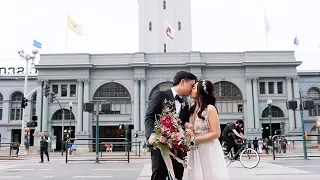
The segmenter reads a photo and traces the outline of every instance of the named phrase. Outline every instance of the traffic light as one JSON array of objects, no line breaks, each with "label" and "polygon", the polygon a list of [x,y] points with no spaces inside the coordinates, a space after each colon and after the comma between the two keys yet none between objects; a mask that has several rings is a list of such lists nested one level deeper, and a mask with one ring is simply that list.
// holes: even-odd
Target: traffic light
[{"label": "traffic light", "polygon": [[28,121],[27,123],[27,127],[37,127],[38,123],[39,122],[35,122],[39,119],[38,118],[37,116],[32,116],[32,117],[31,121]]},{"label": "traffic light", "polygon": [[46,98],[47,97],[49,96],[50,88],[50,87],[47,83],[44,90],[44,94]]},{"label": "traffic light", "polygon": [[21,108],[25,108],[28,104],[27,101],[28,103],[28,99],[24,98],[26,97],[23,97],[21,103]]}]

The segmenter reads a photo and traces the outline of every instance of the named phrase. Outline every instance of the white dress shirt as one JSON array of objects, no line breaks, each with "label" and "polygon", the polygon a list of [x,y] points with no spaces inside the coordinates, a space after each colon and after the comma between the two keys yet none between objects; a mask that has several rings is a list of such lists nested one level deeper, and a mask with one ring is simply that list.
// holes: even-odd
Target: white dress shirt
[{"label": "white dress shirt", "polygon": [[[176,98],[175,101],[176,113],[179,114],[181,109],[181,104]],[[173,95],[174,99],[177,94],[177,92],[172,88],[171,88]]]}]

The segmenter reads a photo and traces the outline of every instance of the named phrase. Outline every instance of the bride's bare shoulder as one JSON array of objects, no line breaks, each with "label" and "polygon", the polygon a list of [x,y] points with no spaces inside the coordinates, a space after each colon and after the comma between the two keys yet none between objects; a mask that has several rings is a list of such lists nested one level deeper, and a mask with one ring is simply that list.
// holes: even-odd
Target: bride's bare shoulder
[{"label": "bride's bare shoulder", "polygon": [[208,105],[207,110],[208,108],[208,112],[218,113],[217,112],[217,111],[215,107],[216,106],[210,105]]}]

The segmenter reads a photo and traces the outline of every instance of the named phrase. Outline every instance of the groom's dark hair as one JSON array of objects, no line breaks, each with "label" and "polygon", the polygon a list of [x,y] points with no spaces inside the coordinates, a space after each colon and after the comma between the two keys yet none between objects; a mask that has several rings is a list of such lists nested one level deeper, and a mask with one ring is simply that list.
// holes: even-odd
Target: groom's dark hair
[{"label": "groom's dark hair", "polygon": [[197,77],[193,74],[189,72],[183,71],[179,71],[179,73],[178,71],[174,77],[173,84],[173,86],[177,86],[181,81],[182,79],[189,80],[193,80],[197,81]]}]

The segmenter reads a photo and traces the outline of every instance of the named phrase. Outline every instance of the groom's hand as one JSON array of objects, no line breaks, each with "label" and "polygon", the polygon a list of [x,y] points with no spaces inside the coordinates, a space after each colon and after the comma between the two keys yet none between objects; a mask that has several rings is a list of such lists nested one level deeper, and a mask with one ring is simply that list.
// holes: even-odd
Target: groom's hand
[{"label": "groom's hand", "polygon": [[186,122],[184,126],[185,126],[185,129],[189,129],[193,131],[194,131],[194,125],[192,123]]}]

